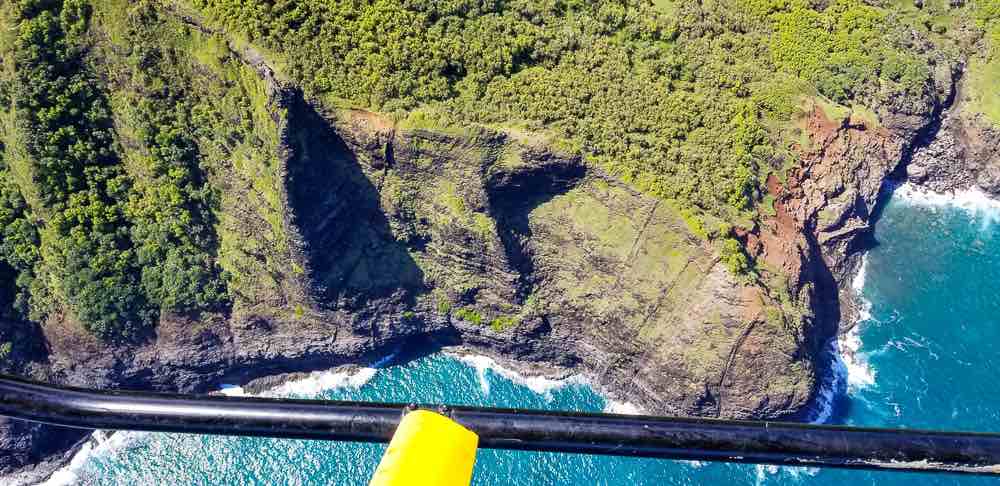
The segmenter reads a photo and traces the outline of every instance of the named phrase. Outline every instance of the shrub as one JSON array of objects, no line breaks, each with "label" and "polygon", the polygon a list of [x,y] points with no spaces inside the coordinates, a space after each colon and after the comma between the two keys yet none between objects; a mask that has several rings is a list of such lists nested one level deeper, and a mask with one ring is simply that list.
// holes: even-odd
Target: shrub
[{"label": "shrub", "polygon": [[495,318],[490,321],[490,326],[494,331],[501,332],[515,327],[520,324],[520,319],[512,316],[501,316]]},{"label": "shrub", "polygon": [[463,307],[458,309],[453,312],[453,316],[458,319],[477,325],[481,325],[483,322],[483,318],[481,314],[477,311],[471,308],[467,307]]},{"label": "shrub", "polygon": [[746,254],[742,245],[737,239],[729,237],[723,240],[720,255],[721,260],[734,275],[741,276],[745,276],[750,274],[752,270],[752,266],[748,257]]}]

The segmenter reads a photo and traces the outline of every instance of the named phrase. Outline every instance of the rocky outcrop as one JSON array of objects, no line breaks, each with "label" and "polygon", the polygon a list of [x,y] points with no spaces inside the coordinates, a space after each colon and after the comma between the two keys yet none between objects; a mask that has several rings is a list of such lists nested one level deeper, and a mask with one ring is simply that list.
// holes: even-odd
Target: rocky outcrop
[{"label": "rocky outcrop", "polygon": [[[653,413],[750,418],[784,418],[801,415],[816,392],[823,344],[836,332],[841,313],[838,284],[849,271],[857,239],[868,231],[883,182],[903,162],[947,103],[951,77],[930,88],[925,104],[902,114],[887,108],[877,122],[858,115],[833,120],[817,107],[803,120],[810,146],[800,147],[801,161],[783,180],[775,175],[767,182],[775,213],[745,237],[748,248],[768,269],[757,283],[737,278],[724,268],[711,244],[693,235],[677,211],[665,202],[639,193],[584,163],[577,155],[559,152],[540,135],[473,127],[427,126],[356,110],[330,110],[280,81],[258,53],[232,48],[258,76],[267,108],[258,121],[261,145],[277,139],[271,159],[220,173],[226,195],[222,202],[225,254],[236,255],[242,287],[231,312],[197,316],[167,316],[147,343],[114,346],[95,340],[70,321],[54,318],[39,329],[45,349],[28,358],[23,374],[55,382],[91,387],[206,392],[223,383],[241,383],[269,375],[329,368],[346,363],[370,363],[392,352],[457,345],[505,359],[578,370],[614,396],[636,403]],[[10,473],[48,457],[59,459],[83,432],[0,421],[0,473]],[[183,22],[205,30],[196,18],[186,15]]]},{"label": "rocky outcrop", "polygon": [[977,188],[994,196],[1000,196],[1000,129],[981,114],[971,113],[962,103],[957,105],[944,114],[942,125],[937,137],[925,148],[916,154],[907,168],[907,178],[912,182],[923,185],[937,192],[945,192],[973,188]]},{"label": "rocky outcrop", "polygon": [[[541,141],[485,130],[459,137],[423,130],[392,129],[392,163],[359,156],[365,170],[378,184],[389,226],[406,239],[408,250],[422,272],[426,292],[414,295],[416,315],[448,321],[462,343],[501,357],[578,367],[610,392],[661,413],[736,416],[781,416],[791,414],[806,403],[812,381],[811,369],[804,363],[797,374],[786,372],[796,363],[807,362],[795,344],[801,338],[765,316],[769,303],[758,287],[737,281],[719,262],[711,247],[691,234],[675,211],[664,203],[638,193],[582,163],[578,157],[553,152]],[[340,123],[349,145],[380,155],[386,150],[371,150],[372,136],[352,127],[372,124],[368,114],[355,123],[356,112]]]},{"label": "rocky outcrop", "polygon": [[85,436],[90,435],[87,431],[49,427],[39,424],[0,417],[0,451],[4,451],[0,458],[0,469],[4,474],[4,484],[36,484],[42,482],[51,475],[54,470],[68,462],[77,448],[75,447]]},{"label": "rocky outcrop", "polygon": [[[919,106],[882,106],[875,117],[852,110],[840,117],[833,117],[817,104],[801,122],[807,142],[797,147],[801,162],[786,174],[783,181],[773,175],[767,182],[768,191],[774,199],[774,216],[764,219],[760,229],[746,237],[748,250],[769,269],[779,269],[775,274],[788,276],[788,282],[772,282],[770,289],[787,289],[789,301],[800,303],[802,325],[807,329],[803,344],[820,375],[832,376],[835,356],[830,356],[828,343],[852,324],[855,311],[852,291],[848,291],[848,283],[856,268],[860,253],[868,243],[879,205],[884,201],[886,184],[905,169],[914,155],[936,138],[943,114],[953,103],[962,67],[941,61],[937,74]],[[828,384],[818,383],[815,391]]]},{"label": "rocky outcrop", "polygon": [[[768,311],[772,299],[752,283],[739,281],[720,264],[712,248],[691,233],[674,209],[584,165],[580,157],[551,150],[546,140],[485,129],[460,132],[403,127],[372,113],[346,110],[328,112],[304,99],[297,90],[268,83],[275,128],[281,135],[281,158],[267,170],[283,177],[283,186],[271,200],[285,208],[276,222],[272,203],[258,203],[259,190],[235,171],[227,182],[232,199],[223,202],[223,222],[248,241],[244,254],[275,272],[265,274],[274,282],[248,284],[230,313],[164,317],[147,343],[115,346],[95,340],[69,319],[51,319],[40,328],[47,348],[25,374],[40,379],[86,387],[198,392],[274,374],[323,369],[347,363],[369,363],[395,351],[459,345],[501,358],[576,369],[613,394],[660,413],[747,417],[783,417],[806,405],[815,378],[807,356],[799,350],[801,328],[788,328]],[[1,422],[6,473],[62,453],[85,433],[14,422]],[[284,227],[288,244],[277,252],[252,241]],[[274,258],[291,268],[274,267]]]},{"label": "rocky outcrop", "polygon": [[[812,375],[790,375],[786,353],[795,355],[794,338],[776,349],[764,329],[759,290],[736,281],[669,208],[583,166],[578,158],[523,144],[503,134],[484,132],[471,139],[423,131],[398,132],[358,127],[372,119],[356,114],[328,123],[305,103],[290,105],[288,178],[293,224],[302,238],[303,268],[312,284],[310,298],[321,303],[298,316],[261,313],[259,305],[235,309],[230,316],[205,316],[197,321],[176,317],[162,320],[152,341],[138,346],[109,346],[89,336],[71,322],[51,321],[43,327],[49,350],[32,375],[51,381],[91,387],[205,392],[225,382],[244,382],[262,376],[373,361],[396,350],[462,344],[480,352],[511,359],[577,368],[614,393],[661,413],[737,416],[782,416],[798,409],[807,401]],[[65,451],[84,433],[9,421],[1,424],[7,472]],[[761,363],[774,380],[763,380],[750,364]],[[487,323],[509,317],[510,329]],[[456,312],[466,308],[484,321]]]}]

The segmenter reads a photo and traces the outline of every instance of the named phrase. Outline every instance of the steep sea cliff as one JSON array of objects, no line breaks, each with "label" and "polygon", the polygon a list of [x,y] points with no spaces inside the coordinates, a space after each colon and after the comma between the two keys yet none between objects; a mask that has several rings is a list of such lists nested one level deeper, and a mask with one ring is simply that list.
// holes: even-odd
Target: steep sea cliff
[{"label": "steep sea cliff", "polygon": [[[374,113],[358,110],[333,111],[277,77],[262,54],[233,42],[226,53],[254,75],[273,127],[276,193],[266,204],[255,199],[257,188],[238,171],[221,176],[233,181],[233,198],[223,205],[235,237],[255,243],[248,261],[267,266],[271,281],[251,281],[247,289],[257,304],[199,322],[166,318],[147,344],[110,346],[61,321],[23,330],[48,349],[32,351],[25,375],[75,385],[203,392],[269,375],[325,369],[345,363],[367,364],[394,352],[460,345],[527,371],[582,375],[613,398],[624,398],[650,412],[734,417],[823,418],[814,406],[829,388],[823,380],[837,364],[827,351],[856,311],[849,283],[868,238],[886,180],[912,165],[914,180],[940,180],[955,164],[909,164],[953,130],[942,120],[955,99],[960,67],[941,62],[923,106],[880,106],[876,122],[855,112],[834,116],[815,106],[806,120],[808,142],[797,148],[802,158],[783,181],[775,176],[767,182],[775,213],[741,237],[756,260],[772,268],[773,281],[748,283],[735,278],[668,204],[637,191],[529,133],[478,128],[458,133],[403,125]],[[45,477],[86,434],[3,421],[1,471]],[[989,132],[981,138],[965,137],[977,149],[954,156],[966,173],[990,171]],[[277,246],[259,237],[275,225],[288,228],[288,240]],[[217,35],[193,17],[181,17],[176,28]],[[954,187],[969,178],[951,177]]]},{"label": "steep sea cliff", "polygon": [[[369,348],[365,346],[359,346],[356,351],[346,350],[316,354],[307,361],[299,360],[293,357],[296,349],[302,350],[302,346],[281,350],[269,365],[264,365],[260,362],[247,361],[242,373],[225,372],[226,367],[215,368],[217,364],[212,363],[219,352],[214,344],[195,353],[191,352],[186,342],[180,347],[170,353],[183,351],[183,356],[187,361],[184,368],[164,368],[167,373],[195,373],[190,375],[177,375],[192,377],[187,379],[197,390],[223,383],[243,383],[257,377],[291,371],[327,368],[340,362],[364,362],[364,360],[375,360],[379,354],[383,355],[405,349],[431,348],[445,344],[461,343],[468,349],[491,354],[498,357],[502,357],[505,362],[530,374],[541,371],[554,372],[565,375],[566,365],[582,359],[569,352],[581,344],[576,342],[571,348],[565,341],[555,340],[552,335],[536,330],[525,335],[521,329],[512,336],[502,336],[485,330],[474,324],[457,321],[452,323],[455,330],[444,328],[437,332],[409,334],[406,328],[395,330],[396,338],[384,341],[381,347]],[[828,396],[827,391],[840,386],[835,383],[820,380],[817,385],[816,396],[811,407],[801,408],[807,401],[791,410],[801,417],[813,420],[828,420],[833,413],[833,404],[824,401]],[[574,372],[590,376],[593,383],[610,392],[612,397],[624,397],[630,400],[635,399],[637,403],[644,407],[650,402],[639,395],[617,388],[614,381],[602,381],[601,375],[594,375],[591,367],[576,365]],[[574,396],[565,403],[545,403],[544,406],[590,409],[595,409],[590,405],[584,405],[594,399],[590,399]],[[779,198],[776,205],[780,219],[791,212],[787,208],[796,203],[802,208],[803,201],[790,198]],[[812,357],[822,366],[827,366],[833,371],[837,364],[828,360],[834,356],[822,352],[830,349],[828,345]],[[755,383],[760,377],[753,375],[735,376],[729,380],[741,380],[725,383],[731,386],[735,383]],[[872,190],[873,182],[855,178],[852,183],[866,191],[873,191],[877,198],[878,190]],[[825,331],[819,331],[811,338],[825,343],[836,342]],[[845,264],[841,263],[839,258],[850,256],[850,253],[833,253],[830,261],[843,268],[850,268]],[[876,172],[886,175],[894,169],[889,162],[883,161]],[[834,137],[851,137],[850,128],[836,129]],[[806,258],[798,263],[805,262],[805,268],[815,272],[817,263]],[[251,337],[243,336],[244,342],[251,343],[260,340],[266,341],[265,335]],[[720,478],[733,474],[728,465],[716,472]],[[817,164],[823,164],[826,157],[841,157],[841,154],[827,155],[825,153],[817,156]],[[749,477],[761,474],[767,475],[768,468],[759,470],[753,469]],[[611,371],[619,373],[629,372],[630,368],[623,365]],[[157,353],[163,353],[170,349],[159,343],[155,349]],[[829,294],[816,293],[815,299],[830,299]],[[207,373],[221,373],[214,379],[204,379]],[[813,284],[809,277],[803,276],[801,281],[806,285]],[[491,404],[495,404],[495,396],[484,393],[484,401],[489,395]],[[575,389],[585,397],[594,392]],[[862,159],[859,163],[861,167],[872,160]],[[761,244],[766,249],[768,244],[774,244],[775,239]],[[669,398],[660,395],[658,399],[669,402]],[[17,476],[26,479],[32,477],[30,474]],[[838,284],[833,288],[840,288],[846,291],[846,287]],[[377,448],[371,451],[368,455],[377,455]],[[607,465],[599,464],[591,467],[604,468]],[[484,377],[480,375],[481,382],[488,383]],[[523,339],[519,344],[511,340]],[[421,386],[412,385],[415,391]],[[513,401],[511,405],[524,403]],[[673,474],[664,470],[661,474]],[[636,468],[634,465],[620,467]],[[768,236],[764,235],[761,240],[766,240]],[[170,356],[170,354],[160,354],[160,356]],[[341,395],[324,396],[328,398]],[[748,235],[752,239],[757,235]],[[691,465],[682,467],[700,467]],[[343,345],[342,338],[338,344]],[[820,268],[829,264],[821,264]],[[652,467],[649,465],[638,468]],[[480,368],[480,374],[485,372]],[[379,397],[364,397],[372,399]],[[45,471],[40,467],[39,472]],[[841,378],[827,378],[836,380]],[[862,138],[868,143],[868,139]],[[825,322],[818,319],[817,322]],[[835,374],[827,376],[839,376]]]},{"label": "steep sea cliff", "polygon": [[[859,425],[996,431],[1000,418],[992,391],[997,359],[997,273],[1000,242],[1000,203],[976,188],[941,194],[906,183],[891,185],[875,229],[875,244],[866,252],[850,287],[858,306],[857,318],[830,348],[836,360],[812,416],[816,421]],[[88,484],[140,484],[167,481],[177,484],[268,484],[267,477],[281,478],[280,483],[363,485],[385,446],[129,433],[109,437],[98,435],[45,485]],[[226,387],[223,393],[405,402],[435,402],[529,408],[635,413],[635,407],[610,401],[594,392],[585,376],[573,375],[557,379],[521,375],[484,356],[439,354],[421,357],[392,356],[370,368],[349,367],[326,372],[258,380],[243,387]],[[789,468],[547,454],[482,451],[476,464],[476,485],[525,484],[729,484],[752,485],[781,484],[924,484],[964,486],[992,484],[992,480],[944,475]]]}]

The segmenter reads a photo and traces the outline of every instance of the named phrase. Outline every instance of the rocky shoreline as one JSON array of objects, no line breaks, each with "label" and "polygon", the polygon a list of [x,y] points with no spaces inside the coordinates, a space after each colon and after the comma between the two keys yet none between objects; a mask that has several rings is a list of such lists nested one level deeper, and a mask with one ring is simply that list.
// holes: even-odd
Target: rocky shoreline
[{"label": "rocky shoreline", "polygon": [[1000,196],[1000,129],[990,126],[988,122],[977,117],[965,117],[959,106],[945,113],[940,135],[923,150],[919,151],[907,167],[906,180],[938,193],[944,193],[970,189],[978,189],[993,197]]},{"label": "rocky shoreline", "polygon": [[[332,360],[328,363],[319,364],[322,358],[316,357],[307,364],[295,359],[282,359],[258,365],[247,364],[219,373],[219,377],[199,383],[191,383],[190,390],[203,392],[223,382],[243,383],[243,389],[252,394],[264,392],[289,382],[308,377],[310,373],[324,371],[357,371],[366,362],[348,359],[345,364],[335,365]],[[555,380],[561,380],[580,372],[579,367],[560,364],[545,360],[535,361],[509,358],[504,349],[499,349],[493,344],[444,344],[448,347],[433,349],[449,352],[487,356],[507,368],[527,377],[542,377]],[[65,435],[79,437],[71,447],[44,459],[35,465],[15,472],[5,477],[12,485],[33,484],[43,481],[68,463],[90,439],[90,432],[74,431]],[[842,322],[848,325],[839,327],[838,336],[848,332],[856,322],[857,311],[855,301],[845,293],[842,308]],[[457,337],[445,334],[436,336],[421,336],[413,340],[433,348],[452,341]],[[946,185],[926,185],[938,191],[942,186],[952,190],[965,187],[966,175],[937,183]],[[863,254],[862,250],[851,255],[852,263],[845,263],[846,271],[842,283],[851,281],[856,274],[858,258]],[[596,381],[591,380],[602,394],[613,400],[628,399]],[[817,407],[822,405],[813,400],[794,419],[807,419],[817,413]],[[398,352],[400,347],[388,347],[381,350],[386,356]],[[364,353],[365,356],[378,356],[378,351]],[[46,434],[46,440],[52,440],[53,434]],[[830,385],[821,381],[818,388]],[[476,332],[479,328],[471,328],[467,331]]]},{"label": "rocky shoreline", "polygon": [[[914,140],[912,148],[906,151],[900,163],[884,180],[871,212],[871,221],[877,220],[884,204],[890,199],[897,188],[906,183],[925,189],[932,193],[945,195],[968,191],[978,191],[988,198],[1000,198],[1000,129],[969,105],[962,95],[961,78],[965,71],[959,71],[952,93],[945,101],[939,113],[932,117],[925,131]],[[858,301],[856,295],[858,287],[842,293],[841,322],[837,334],[830,340],[839,342],[835,348],[840,355],[831,357],[831,366],[837,366],[836,359],[851,360],[855,351],[844,345],[862,318],[864,304]],[[864,254],[873,242],[870,233],[861,235],[848,255],[838,282],[841,289],[849,289],[861,270]],[[846,383],[834,383],[847,377],[836,377],[837,371],[830,369],[826,386],[846,386]]]},{"label": "rocky shoreline", "polygon": [[[374,361],[358,361],[349,359],[340,364],[320,365],[304,365],[294,360],[287,360],[283,363],[268,363],[265,367],[275,370],[295,370],[262,372],[258,370],[223,373],[224,379],[208,381],[193,389],[203,393],[220,393],[220,386],[235,384],[240,387],[242,393],[253,395],[264,395],[285,385],[313,377],[317,373],[337,373],[356,374],[366,367],[373,366]],[[406,361],[427,353],[442,352],[456,356],[486,357],[501,369],[528,379],[539,378],[555,381],[563,381],[582,374],[580,369],[561,366],[545,361],[514,360],[498,352],[495,348],[464,344],[444,344],[439,339],[424,336],[413,340],[420,343],[408,352],[401,352],[399,348],[387,349],[379,361],[400,359]],[[62,449],[36,463],[11,472],[0,478],[13,486],[36,484],[43,482],[60,470],[68,466],[73,458],[88,444],[93,447],[109,438],[110,434],[99,441],[92,437],[92,431],[57,428],[24,423],[33,427],[41,427],[43,440],[50,441],[62,440]],[[587,382],[610,401],[627,402],[613,391],[607,390],[583,373]],[[0,426],[17,425],[16,421],[1,419]]]},{"label": "rocky shoreline", "polygon": [[[359,113],[347,120],[333,116],[273,78],[273,72],[259,59],[249,61],[267,81],[276,107],[290,112],[282,131],[289,154],[284,167],[291,180],[309,178],[310,172],[296,173],[297,154],[322,151],[347,155],[342,172],[346,196],[309,201],[310,205],[331,211],[316,218],[353,228],[369,224],[368,206],[388,208],[383,227],[363,228],[374,236],[356,246],[395,249],[390,230],[417,226],[395,201],[385,200],[389,188],[441,184],[442,180],[462,181],[461,205],[492,217],[493,233],[466,228],[450,221],[415,237],[439,282],[479,277],[480,300],[528,302],[524,295],[538,293],[549,299],[544,312],[524,312],[518,326],[503,332],[437,309],[434,299],[412,300],[423,285],[400,281],[370,283],[380,294],[359,304],[347,296],[341,309],[319,307],[302,316],[273,315],[251,308],[197,322],[179,317],[162,321],[153,340],[143,345],[107,346],[66,323],[49,323],[34,337],[48,346],[18,372],[35,378],[79,386],[205,393],[232,382],[260,391],[306,373],[346,366],[363,366],[395,353],[422,353],[445,349],[487,356],[524,375],[561,378],[581,373],[609,398],[632,402],[651,413],[757,418],[801,419],[812,414],[834,363],[827,345],[854,325],[857,312],[850,287],[890,180],[907,179],[939,192],[976,186],[994,195],[1000,194],[1000,133],[981,120],[965,117],[958,84],[962,68],[942,70],[924,107],[885,107],[877,125],[852,115],[833,121],[817,108],[806,121],[812,146],[802,148],[802,162],[785,181],[769,180],[776,215],[742,238],[753,257],[787,275],[788,300],[804,308],[804,314],[770,327],[755,301],[784,302],[784,295],[753,295],[754,289],[735,281],[709,252],[690,244],[692,254],[673,280],[627,279],[662,242],[653,237],[683,232],[659,204],[567,155],[516,140],[512,134],[486,133],[473,141],[422,131],[404,133],[375,115]],[[0,419],[0,477],[14,485],[39,482],[67,463],[90,433]],[[615,260],[595,242],[605,236],[588,227],[578,227],[573,238],[561,239],[556,230],[568,225],[559,215],[574,208],[556,205],[549,220],[527,218],[564,199],[628,221],[628,258]],[[312,213],[287,216],[292,227],[298,225],[303,255],[344,241],[311,234],[306,224]],[[679,315],[661,305],[688,268],[699,275]],[[595,273],[610,279],[576,301],[562,298],[566,288]],[[628,322],[675,322],[682,331],[646,340],[636,338],[657,327],[633,329]],[[609,311],[599,299],[614,290],[633,307]],[[720,333],[718,348],[689,350],[710,332]],[[496,152],[517,149],[520,166],[505,167]],[[504,199],[531,200],[532,207],[506,207]],[[486,153],[472,165],[464,159],[473,148]],[[426,157],[437,163],[434,174],[417,165]],[[468,276],[447,274],[448,265],[468,269]],[[295,142],[288,133],[297,131],[316,138]],[[806,367],[793,377],[782,368],[792,364]],[[560,253],[583,256],[569,263],[555,258]],[[646,286],[655,290],[626,295],[625,290]],[[779,337],[786,348],[768,349]],[[763,288],[776,293],[782,285],[766,284]],[[721,302],[721,312],[703,302]],[[787,378],[779,389],[767,385]],[[295,200],[294,186],[284,197]]]}]

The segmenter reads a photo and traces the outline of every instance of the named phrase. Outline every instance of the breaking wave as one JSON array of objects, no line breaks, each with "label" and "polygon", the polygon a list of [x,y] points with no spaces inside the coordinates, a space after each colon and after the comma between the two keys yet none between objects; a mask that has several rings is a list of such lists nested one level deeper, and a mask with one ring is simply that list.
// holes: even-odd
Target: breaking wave
[{"label": "breaking wave", "polygon": [[[374,377],[377,369],[392,359],[394,354],[372,366],[349,371],[330,370],[314,372],[303,378],[291,380],[259,394],[248,394],[241,385],[222,384],[218,392],[223,395],[230,396],[299,397],[312,397],[326,391],[342,388],[360,388]],[[99,430],[93,433],[91,437],[72,458],[69,464],[58,470],[39,486],[70,486],[80,482],[80,474],[85,466],[95,459],[113,456],[150,436],[150,432],[111,432]]]},{"label": "breaking wave", "polygon": [[[624,415],[642,415],[644,412],[641,408],[634,404],[627,402],[608,400],[604,410],[605,413],[608,413]],[[697,462],[696,460],[691,462]]]},{"label": "breaking wave", "polygon": [[934,207],[954,207],[963,209],[980,219],[980,230],[984,231],[995,223],[1000,222],[1000,201],[992,197],[978,188],[972,188],[942,193],[934,192],[922,187],[909,183],[904,183],[896,188],[893,195],[901,203],[913,206]]},{"label": "breaking wave", "polygon": [[[359,390],[375,378],[379,370],[392,362],[396,356],[390,356],[370,366],[346,370],[342,368],[313,372],[305,376],[290,380],[259,393],[250,393],[242,385],[224,384],[220,386],[219,393],[228,396],[295,397],[302,398],[317,397],[334,390]],[[89,464],[108,459],[115,459],[133,447],[153,438],[155,434],[144,432],[123,432],[111,433],[97,430],[92,437],[74,456],[69,464],[57,472],[41,486],[66,486],[77,484],[87,476]],[[483,395],[489,395],[490,383],[498,378],[525,387],[548,403],[555,401],[553,392],[567,387],[576,386],[591,388],[591,383],[583,375],[572,375],[559,379],[537,376],[527,376],[502,366],[490,357],[478,355],[462,355],[445,353],[475,372]],[[609,413],[628,414],[641,414],[643,409],[627,402],[604,399],[604,411]]]},{"label": "breaking wave", "polygon": [[286,382],[260,394],[260,396],[271,397],[311,397],[323,392],[343,388],[360,388],[370,381],[377,372],[377,367],[366,367],[351,371],[337,371],[333,370],[314,372],[305,377]]},{"label": "breaking wave", "polygon": [[69,464],[58,470],[47,480],[39,486],[70,486],[76,484],[80,478],[80,473],[86,464],[95,458],[113,455],[147,436],[149,432],[125,432],[111,433],[98,430],[93,433],[91,437],[72,458]]},{"label": "breaking wave", "polygon": [[1000,211],[1000,200],[995,199],[978,188],[972,188],[942,193],[932,191],[926,188],[909,183],[904,183],[895,188],[893,195],[900,202],[912,205],[935,206],[950,206],[963,208],[976,213],[981,213],[995,211]]},{"label": "breaking wave", "polygon": [[820,424],[827,423],[832,419],[836,400],[838,396],[870,386],[875,383],[875,372],[860,349],[862,344],[860,334],[861,326],[872,319],[871,304],[864,296],[863,292],[866,276],[868,261],[866,256],[862,256],[861,262],[856,274],[851,283],[856,303],[856,318],[847,332],[834,337],[827,342],[824,354],[829,363],[826,376],[823,377],[813,410],[807,418],[811,422]]},{"label": "breaking wave", "polygon": [[[553,400],[552,392],[567,386],[583,386],[595,388],[585,376],[578,374],[571,375],[565,378],[558,379],[541,376],[526,376],[518,372],[504,367],[491,357],[480,355],[446,353],[476,370],[478,380],[484,395],[490,395],[490,381],[486,373],[492,372],[511,382],[524,386],[533,392],[544,397],[548,402]],[[627,415],[638,415],[644,413],[640,406],[624,401],[618,401],[607,398],[604,412]]]},{"label": "breaking wave", "polygon": [[582,385],[589,386],[590,384],[585,377],[578,375],[572,375],[563,379],[556,379],[539,376],[526,376],[502,366],[492,358],[482,355],[460,354],[452,354],[446,353],[476,370],[480,385],[484,395],[489,395],[490,389],[490,383],[487,376],[487,372],[492,372],[512,382],[526,387],[535,393],[551,399],[551,392],[569,385]]},{"label": "breaking wave", "polygon": [[[990,397],[990,355],[980,352],[975,344],[997,342],[995,328],[977,329],[975,322],[995,322],[989,313],[962,326],[960,334],[943,330],[933,322],[949,321],[950,315],[940,313],[922,329],[914,306],[901,308],[908,326],[894,326],[899,304],[910,304],[914,295],[930,295],[935,273],[926,271],[927,261],[939,256],[928,250],[952,243],[966,226],[974,232],[983,215],[1000,207],[1000,203],[980,199],[975,193],[942,196],[904,185],[894,197],[879,228],[892,238],[863,258],[850,286],[855,295],[856,317],[853,328],[827,343],[819,396],[807,418],[814,422],[880,426],[893,425],[939,427],[954,423],[972,429],[988,430],[996,424],[995,406],[975,404],[977,397]],[[246,484],[264,483],[282,474],[291,485],[328,483],[359,486],[370,476],[382,450],[371,445],[288,441],[268,442],[239,439],[183,437],[141,433],[98,434],[46,485],[91,484],[213,484],[212,479],[227,474]],[[380,363],[369,367],[316,372],[267,390],[264,394],[406,402],[446,401],[458,404],[641,414],[640,408],[600,396],[582,375],[560,378],[528,376],[508,369],[487,356],[435,354],[379,371]],[[846,473],[803,467],[727,464],[698,461],[654,461],[645,459],[523,453],[515,454],[486,450],[478,457],[477,485],[511,484],[511,477],[528,478],[524,484],[733,484],[738,486],[804,484],[907,484],[927,481],[923,477],[874,475],[861,471]],[[979,289],[996,282],[994,260],[986,259],[962,278],[975,278]],[[952,391],[955,401],[929,399],[932,384]],[[225,384],[220,393],[239,396],[254,388]],[[233,461],[222,465],[200,460],[204,450]],[[964,219],[963,212],[922,208],[939,205],[958,206],[976,216]],[[916,304],[941,311],[935,297],[923,297]],[[992,303],[979,299],[962,305],[993,311]],[[899,302],[886,298],[885,289],[899,290]],[[942,289],[952,300],[963,295],[952,287]],[[896,278],[900,262],[914,267],[898,274],[910,280]],[[984,339],[956,339],[974,332]],[[974,257],[997,254],[988,247]],[[963,271],[948,259],[948,271]],[[954,349],[965,362],[947,354]],[[961,387],[948,384],[966,378]],[[902,211],[900,205],[916,206]],[[329,461],[335,456],[346,460]]]},{"label": "breaking wave", "polygon": [[872,320],[872,304],[863,294],[867,272],[868,262],[867,256],[862,256],[861,264],[851,284],[856,304],[856,320],[848,331],[839,337],[839,344],[840,358],[845,369],[847,389],[851,391],[872,386],[875,382],[875,371],[867,360],[865,355],[859,351],[862,345],[861,336],[861,327]]},{"label": "breaking wave", "polygon": [[767,483],[771,483],[768,478],[772,478],[783,483],[791,482],[794,483],[807,482],[806,478],[811,478],[815,476],[819,473],[819,468],[802,467],[767,465],[754,465],[756,474],[755,481],[755,486],[759,486]]}]

